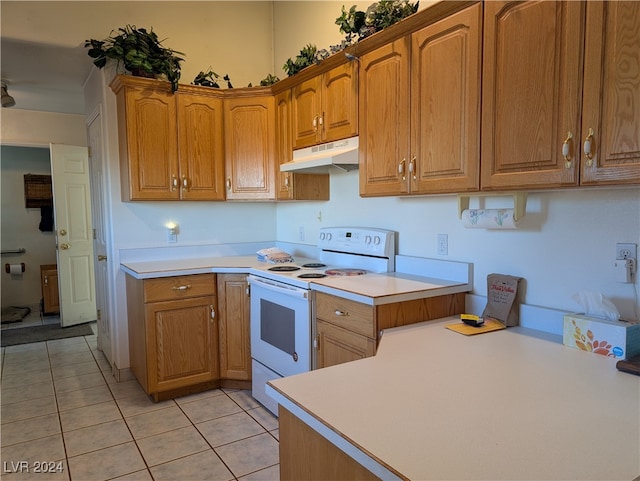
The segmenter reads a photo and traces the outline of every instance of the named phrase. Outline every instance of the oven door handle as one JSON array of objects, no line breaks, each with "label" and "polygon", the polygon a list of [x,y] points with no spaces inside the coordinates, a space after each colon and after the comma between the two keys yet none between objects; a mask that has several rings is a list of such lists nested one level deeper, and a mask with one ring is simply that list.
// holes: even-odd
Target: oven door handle
[{"label": "oven door handle", "polygon": [[256,285],[265,289],[280,293],[286,295],[300,298],[304,299],[308,299],[308,290],[298,288],[294,286],[290,286],[286,284],[275,282],[262,278],[251,275],[249,277],[249,283]]}]

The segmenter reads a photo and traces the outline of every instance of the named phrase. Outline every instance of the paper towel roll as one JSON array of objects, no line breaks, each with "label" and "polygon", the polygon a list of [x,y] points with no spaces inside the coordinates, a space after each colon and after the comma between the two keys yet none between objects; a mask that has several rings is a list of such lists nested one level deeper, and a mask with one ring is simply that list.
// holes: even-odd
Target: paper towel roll
[{"label": "paper towel roll", "polygon": [[465,228],[501,229],[517,229],[517,223],[514,219],[514,209],[467,209],[462,212],[462,220]]},{"label": "paper towel roll", "polygon": [[10,264],[10,268],[9,270],[11,275],[22,275],[23,273],[23,265],[21,264]]}]

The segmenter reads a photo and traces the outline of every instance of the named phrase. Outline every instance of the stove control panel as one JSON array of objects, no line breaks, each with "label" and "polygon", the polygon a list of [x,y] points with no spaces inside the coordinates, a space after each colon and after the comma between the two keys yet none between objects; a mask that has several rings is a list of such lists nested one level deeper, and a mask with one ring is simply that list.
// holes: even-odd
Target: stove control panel
[{"label": "stove control panel", "polygon": [[380,257],[391,257],[395,256],[395,232],[388,230],[372,228],[331,227],[327,228],[321,228],[319,235],[318,247],[323,250],[327,250],[355,254],[362,254]]}]

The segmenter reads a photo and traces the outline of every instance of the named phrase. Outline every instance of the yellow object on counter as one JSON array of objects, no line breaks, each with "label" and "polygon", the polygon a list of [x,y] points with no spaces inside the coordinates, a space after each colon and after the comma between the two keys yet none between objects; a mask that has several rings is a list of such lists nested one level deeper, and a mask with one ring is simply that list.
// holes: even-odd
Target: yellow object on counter
[{"label": "yellow object on counter", "polygon": [[484,324],[479,327],[470,326],[462,322],[450,324],[445,325],[446,328],[451,330],[468,336],[478,334],[499,330],[507,328],[504,324],[497,320],[493,319],[486,319],[485,317]]}]

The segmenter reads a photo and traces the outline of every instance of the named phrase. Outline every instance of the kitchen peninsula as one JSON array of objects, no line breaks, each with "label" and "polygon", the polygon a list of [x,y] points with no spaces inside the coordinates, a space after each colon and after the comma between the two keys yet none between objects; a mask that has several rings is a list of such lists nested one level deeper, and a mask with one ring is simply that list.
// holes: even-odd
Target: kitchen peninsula
[{"label": "kitchen peninsula", "polygon": [[[445,328],[447,323],[458,322],[454,317],[385,331],[376,356],[271,382],[268,391],[280,404],[281,479],[326,479],[349,472],[360,479],[483,479],[592,480],[635,479],[640,473],[640,377],[616,371],[614,359],[565,347],[559,337],[519,327],[468,338]],[[331,456],[337,462],[325,463],[318,453]]]}]

